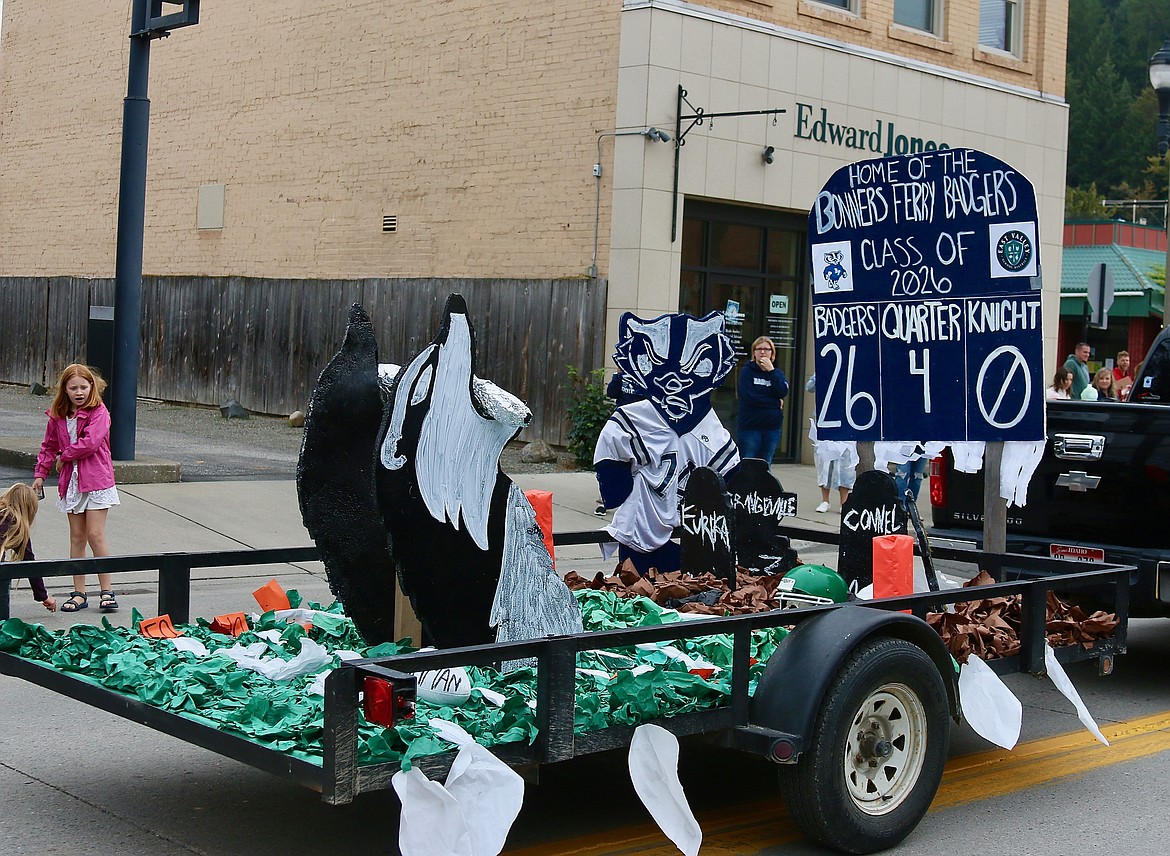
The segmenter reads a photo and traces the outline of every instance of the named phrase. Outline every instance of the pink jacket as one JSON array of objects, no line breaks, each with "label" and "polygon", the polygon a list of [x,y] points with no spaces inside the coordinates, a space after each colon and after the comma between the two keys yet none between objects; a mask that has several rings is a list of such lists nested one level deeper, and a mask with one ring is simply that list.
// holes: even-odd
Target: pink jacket
[{"label": "pink jacket", "polygon": [[50,474],[58,453],[62,462],[58,487],[60,497],[64,499],[74,466],[78,468],[79,490],[84,493],[111,487],[115,485],[113,464],[109,445],[110,415],[105,405],[99,403],[95,408],[78,410],[76,414],[78,442],[71,444],[66,419],[51,416],[48,412],[49,420],[33,475],[43,479]]}]

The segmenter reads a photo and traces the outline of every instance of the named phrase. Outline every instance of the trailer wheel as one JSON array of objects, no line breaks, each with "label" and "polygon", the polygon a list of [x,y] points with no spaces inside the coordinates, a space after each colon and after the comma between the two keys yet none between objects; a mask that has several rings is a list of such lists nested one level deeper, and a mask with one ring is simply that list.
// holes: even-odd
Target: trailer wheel
[{"label": "trailer wheel", "polygon": [[946,689],[935,662],[920,648],[903,640],[885,637],[862,644],[846,661],[828,689],[807,748],[796,765],[780,768],[780,787],[790,814],[804,833],[816,841],[845,853],[868,854],[896,845],[913,830],[929,808],[941,779],[949,740],[950,721]]}]

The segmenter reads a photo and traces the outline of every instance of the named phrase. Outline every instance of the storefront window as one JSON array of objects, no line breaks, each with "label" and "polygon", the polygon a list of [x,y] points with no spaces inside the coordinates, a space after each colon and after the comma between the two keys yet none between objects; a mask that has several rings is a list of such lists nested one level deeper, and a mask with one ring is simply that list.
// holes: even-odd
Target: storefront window
[{"label": "storefront window", "polygon": [[767,273],[784,276],[796,276],[802,248],[801,244],[802,234],[788,231],[769,231],[767,247]]},{"label": "storefront window", "polygon": [[759,271],[761,267],[761,254],[763,229],[756,227],[730,223],[712,222],[709,227],[711,236],[709,249],[708,264],[712,267]]},{"label": "storefront window", "polygon": [[683,267],[692,266],[698,266],[703,264],[705,245],[703,238],[706,223],[702,221],[685,217],[683,222],[682,241],[682,263]]}]

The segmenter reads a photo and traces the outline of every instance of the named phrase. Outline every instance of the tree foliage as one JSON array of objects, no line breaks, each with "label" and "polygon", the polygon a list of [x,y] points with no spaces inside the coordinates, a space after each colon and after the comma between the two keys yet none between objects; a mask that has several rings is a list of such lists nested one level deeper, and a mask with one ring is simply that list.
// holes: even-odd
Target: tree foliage
[{"label": "tree foliage", "polygon": [[[1148,79],[1148,60],[1170,34],[1165,0],[1069,0],[1069,17],[1066,96],[1069,106],[1069,145],[1067,179],[1070,190],[1100,192],[1104,198],[1166,198],[1167,164],[1157,157],[1157,101]],[[1082,196],[1076,203],[1081,206],[1088,200]]]}]

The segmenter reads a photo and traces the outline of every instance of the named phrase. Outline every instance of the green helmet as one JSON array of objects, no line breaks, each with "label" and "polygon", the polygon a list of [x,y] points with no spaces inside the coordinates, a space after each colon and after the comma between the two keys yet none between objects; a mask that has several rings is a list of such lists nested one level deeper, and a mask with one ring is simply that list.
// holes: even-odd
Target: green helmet
[{"label": "green helmet", "polygon": [[848,600],[848,588],[842,577],[825,565],[803,564],[792,569],[780,580],[775,593],[783,608],[834,603],[842,603]]}]

